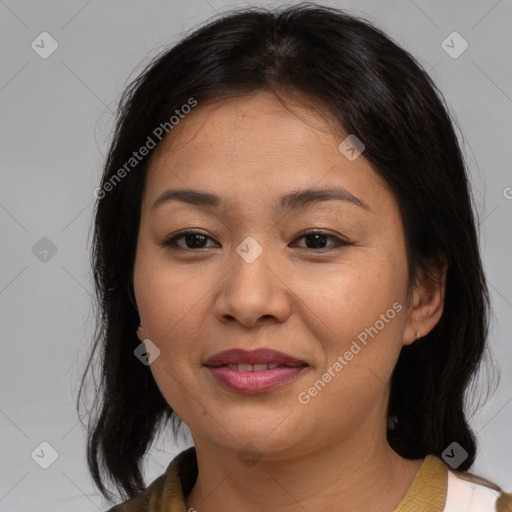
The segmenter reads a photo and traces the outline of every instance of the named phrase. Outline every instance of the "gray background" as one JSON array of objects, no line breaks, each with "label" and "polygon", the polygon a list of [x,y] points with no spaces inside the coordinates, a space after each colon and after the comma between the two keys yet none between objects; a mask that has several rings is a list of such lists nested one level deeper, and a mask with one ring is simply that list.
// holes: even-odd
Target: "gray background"
[{"label": "gray background", "polygon": [[[243,1],[227,3],[221,0],[157,1],[60,1],[48,2],[0,0],[0,39],[1,169],[0,212],[3,246],[0,285],[2,340],[0,413],[1,445],[0,512],[23,512],[28,510],[97,512],[107,506],[92,485],[85,463],[85,439],[73,406],[92,336],[91,281],[88,257],[88,241],[95,188],[98,182],[118,99],[124,86],[161,48],[174,42],[186,31],[226,8],[251,4]],[[479,439],[480,452],[473,470],[512,491],[512,446],[510,433],[512,422],[512,347],[510,340],[512,309],[512,274],[510,270],[512,193],[510,116],[512,111],[511,33],[512,4],[511,0],[465,1],[338,1],[324,2],[366,16],[416,56],[439,85],[464,134],[463,147],[469,163],[480,222],[483,257],[488,277],[495,315],[490,343],[503,372],[497,391],[471,420]],[[147,482],[160,475],[173,455],[182,449],[167,438],[156,445],[147,464]],[[455,30],[470,44],[467,50],[455,60],[446,53],[440,44]],[[60,45],[51,56],[43,60],[30,46],[46,30]],[[50,451],[39,445],[47,441],[59,455],[49,469],[43,469],[30,457],[33,451],[48,462]],[[44,254],[36,243],[46,236],[58,251]]]}]

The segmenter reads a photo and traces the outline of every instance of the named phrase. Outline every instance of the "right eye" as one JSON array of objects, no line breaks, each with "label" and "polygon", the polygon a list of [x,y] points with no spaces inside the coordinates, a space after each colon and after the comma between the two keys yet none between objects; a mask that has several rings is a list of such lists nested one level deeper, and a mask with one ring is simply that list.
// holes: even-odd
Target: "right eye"
[{"label": "right eye", "polygon": [[[171,237],[165,240],[162,245],[169,248],[176,250],[187,250],[202,249],[211,247],[213,246],[205,246],[208,240],[215,241],[210,237],[201,232],[195,231],[185,231]],[[177,242],[183,240],[185,245],[179,243]]]}]

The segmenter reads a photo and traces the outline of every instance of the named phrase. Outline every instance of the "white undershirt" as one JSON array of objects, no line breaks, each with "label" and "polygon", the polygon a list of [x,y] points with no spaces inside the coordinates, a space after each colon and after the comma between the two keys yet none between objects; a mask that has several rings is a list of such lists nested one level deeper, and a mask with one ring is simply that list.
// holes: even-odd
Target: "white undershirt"
[{"label": "white undershirt", "polygon": [[496,503],[499,496],[500,492],[489,487],[460,478],[456,474],[449,470],[448,475],[447,495],[444,512],[495,512]]}]

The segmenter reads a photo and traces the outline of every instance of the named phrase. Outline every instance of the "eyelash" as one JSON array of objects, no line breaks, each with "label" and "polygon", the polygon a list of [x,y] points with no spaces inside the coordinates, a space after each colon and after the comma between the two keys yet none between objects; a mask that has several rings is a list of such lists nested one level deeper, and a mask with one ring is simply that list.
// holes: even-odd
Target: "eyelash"
[{"label": "eyelash", "polygon": [[[331,250],[340,248],[351,244],[340,238],[320,230],[311,230],[300,234],[294,241],[314,235],[321,235],[336,241],[335,245],[317,249],[305,247],[301,247],[302,249],[311,250],[318,253],[318,252],[322,253]],[[191,231],[185,231],[171,237],[164,241],[162,245],[172,250],[197,251],[210,248],[210,247],[191,248],[178,246],[175,242],[189,235],[200,235],[210,240],[214,239],[201,232],[189,230]]]}]

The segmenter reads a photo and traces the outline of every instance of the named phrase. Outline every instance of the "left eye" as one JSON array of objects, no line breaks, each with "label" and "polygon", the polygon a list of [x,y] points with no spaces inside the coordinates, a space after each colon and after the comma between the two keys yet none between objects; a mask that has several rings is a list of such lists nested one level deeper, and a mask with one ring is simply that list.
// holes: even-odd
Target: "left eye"
[{"label": "left eye", "polygon": [[[309,232],[297,238],[296,240],[305,239],[306,241],[306,249],[320,249],[329,248],[340,247],[347,244],[346,242],[335,236],[327,233],[321,232]],[[327,243],[329,239],[335,242],[329,246]]]}]

